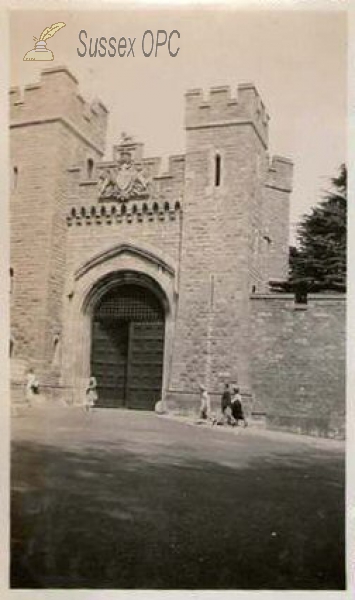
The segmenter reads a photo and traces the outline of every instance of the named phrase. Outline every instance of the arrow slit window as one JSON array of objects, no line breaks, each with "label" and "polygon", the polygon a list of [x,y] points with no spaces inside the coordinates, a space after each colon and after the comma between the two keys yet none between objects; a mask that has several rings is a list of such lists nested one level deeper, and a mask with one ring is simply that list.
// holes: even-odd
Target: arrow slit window
[{"label": "arrow slit window", "polygon": [[218,152],[215,156],[215,186],[218,187],[220,186],[221,178],[221,157],[219,153]]}]

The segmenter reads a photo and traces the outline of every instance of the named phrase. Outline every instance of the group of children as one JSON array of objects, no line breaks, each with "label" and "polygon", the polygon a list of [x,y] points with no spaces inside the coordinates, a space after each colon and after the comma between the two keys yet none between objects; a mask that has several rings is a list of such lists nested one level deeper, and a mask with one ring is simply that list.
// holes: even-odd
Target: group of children
[{"label": "group of children", "polygon": [[[222,425],[227,424],[233,426],[237,426],[242,420],[245,428],[248,424],[244,414],[239,387],[235,386],[231,391],[229,383],[226,383],[221,399],[221,413],[218,419],[211,411],[211,404],[209,395],[205,386],[200,384],[200,419],[212,421],[212,424]],[[98,400],[97,385],[96,377],[90,377],[88,385],[85,390],[84,409],[87,413],[91,412]],[[32,406],[32,401],[35,395],[39,393],[39,386],[38,381],[32,369],[29,369],[27,376],[26,387],[26,398],[28,406]]]},{"label": "group of children", "polygon": [[[33,405],[34,398],[40,393],[38,380],[32,368],[30,368],[27,373],[26,380],[26,403],[28,407],[32,407]],[[91,412],[98,400],[97,386],[97,382],[95,377],[90,377],[89,382],[85,390],[85,395],[83,403],[83,407],[85,412],[87,413]]]},{"label": "group of children", "polygon": [[211,420],[213,425],[222,425],[227,424],[233,426],[238,426],[239,421],[243,421],[245,428],[248,424],[245,417],[242,405],[242,400],[239,387],[235,386],[231,391],[229,383],[226,383],[221,399],[221,415],[217,418],[211,411],[211,407],[210,398],[206,388],[201,383],[200,388],[200,418],[204,420]]}]

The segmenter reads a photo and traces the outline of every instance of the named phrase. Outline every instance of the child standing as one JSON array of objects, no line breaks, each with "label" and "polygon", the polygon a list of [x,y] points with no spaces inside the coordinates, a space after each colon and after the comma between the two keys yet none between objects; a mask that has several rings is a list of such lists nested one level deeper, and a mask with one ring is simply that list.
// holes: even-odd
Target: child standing
[{"label": "child standing", "polygon": [[32,407],[33,400],[35,396],[35,395],[39,393],[39,385],[36,377],[32,368],[31,367],[28,371],[26,379],[26,400],[28,407]]},{"label": "child standing", "polygon": [[232,403],[230,387],[229,383],[225,383],[224,390],[221,399],[221,415],[217,422],[217,425],[222,425],[226,424],[234,426],[235,425],[235,421],[232,415]]},{"label": "child standing", "polygon": [[200,418],[205,420],[211,417],[211,409],[210,398],[208,393],[207,390],[204,385],[200,384],[199,386],[200,390]]},{"label": "child standing", "polygon": [[240,391],[238,387],[235,387],[233,391],[232,404],[232,414],[235,420],[237,426],[240,419],[244,422],[244,427],[247,427],[248,424],[246,418],[245,418],[241,400],[241,396]]},{"label": "child standing", "polygon": [[86,412],[91,412],[92,408],[94,407],[98,400],[97,385],[96,378],[94,377],[90,377],[89,383],[87,388],[86,391],[86,396],[85,401],[84,408]]}]

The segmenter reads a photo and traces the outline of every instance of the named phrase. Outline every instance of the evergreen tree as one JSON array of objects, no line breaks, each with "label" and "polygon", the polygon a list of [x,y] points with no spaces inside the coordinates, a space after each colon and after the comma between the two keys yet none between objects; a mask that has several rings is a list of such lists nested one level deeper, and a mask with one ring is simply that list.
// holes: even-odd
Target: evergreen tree
[{"label": "evergreen tree", "polygon": [[284,286],[284,290],[289,289],[300,292],[310,292],[330,290],[346,292],[346,259],[347,225],[347,170],[344,164],[340,168],[338,176],[331,179],[332,189],[324,194],[324,200],[311,210],[310,214],[304,216],[298,228],[299,248],[290,248],[290,275],[289,280]]}]

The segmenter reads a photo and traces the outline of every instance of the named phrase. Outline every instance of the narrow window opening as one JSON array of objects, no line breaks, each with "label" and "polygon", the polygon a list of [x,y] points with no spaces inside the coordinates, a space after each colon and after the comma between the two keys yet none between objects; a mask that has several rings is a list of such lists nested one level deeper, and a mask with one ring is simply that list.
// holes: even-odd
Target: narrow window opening
[{"label": "narrow window opening", "polygon": [[10,294],[14,293],[13,292],[14,273],[14,270],[11,266],[10,269]]},{"label": "narrow window opening", "polygon": [[252,287],[252,293],[255,293],[256,291],[256,287],[254,284]]},{"label": "narrow window opening", "polygon": [[58,367],[60,363],[60,337],[59,333],[56,333],[53,338],[53,351],[52,366],[54,367]]},{"label": "narrow window opening", "polygon": [[10,338],[9,350],[9,354],[10,358],[12,358],[14,354],[14,342],[13,338]]},{"label": "narrow window opening", "polygon": [[87,161],[87,177],[88,179],[92,179],[93,174],[94,162],[92,158],[89,158]]},{"label": "narrow window opening", "polygon": [[216,154],[215,159],[215,186],[218,187],[220,186],[221,178],[221,156],[218,154]]},{"label": "narrow window opening", "polygon": [[18,168],[16,165],[13,169],[13,190],[16,190],[18,185]]}]

